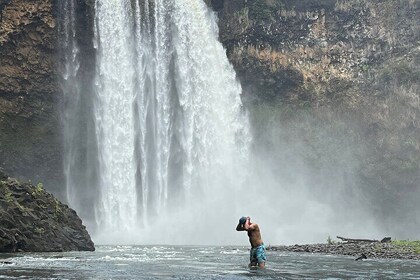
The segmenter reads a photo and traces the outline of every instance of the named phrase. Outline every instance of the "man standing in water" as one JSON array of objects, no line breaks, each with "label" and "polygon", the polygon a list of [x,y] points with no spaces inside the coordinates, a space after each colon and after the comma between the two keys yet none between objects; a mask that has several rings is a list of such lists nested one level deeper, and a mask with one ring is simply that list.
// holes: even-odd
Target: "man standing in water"
[{"label": "man standing in water", "polygon": [[236,228],[237,231],[247,231],[251,245],[250,258],[250,262],[249,267],[255,267],[258,263],[259,268],[264,268],[266,259],[265,252],[265,247],[261,237],[260,229],[258,225],[250,222],[250,217],[242,217],[239,222]]}]

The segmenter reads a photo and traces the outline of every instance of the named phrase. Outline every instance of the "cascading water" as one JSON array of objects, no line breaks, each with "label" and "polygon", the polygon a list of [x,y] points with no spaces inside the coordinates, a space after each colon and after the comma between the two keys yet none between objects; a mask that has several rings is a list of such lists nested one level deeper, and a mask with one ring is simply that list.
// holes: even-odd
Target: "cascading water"
[{"label": "cascading water", "polygon": [[[64,38],[61,49],[63,49],[64,59],[64,66],[61,70],[62,76],[64,81],[63,86],[64,86],[63,91],[65,95],[64,126],[64,131],[66,136],[64,145],[67,150],[65,152],[64,162],[65,168],[64,172],[67,180],[66,185],[75,185],[72,181],[72,177],[67,175],[71,173],[74,166],[74,151],[72,151],[75,132],[75,118],[73,115],[75,109],[79,107],[80,99],[80,89],[77,82],[77,75],[80,65],[78,58],[79,49],[76,42],[75,21],[75,1],[62,1],[60,7],[64,12],[62,28],[61,32]],[[67,197],[69,198],[73,196],[72,189],[67,188]]]},{"label": "cascading water", "polygon": [[[236,210],[231,199],[243,183],[250,139],[247,119],[242,109],[240,97],[241,89],[222,46],[218,41],[216,19],[203,1],[177,0],[129,1],[97,0],[95,4],[95,25],[96,69],[93,103],[89,110],[94,117],[94,135],[76,135],[80,137],[92,137],[87,142],[96,142],[91,147],[96,148],[97,160],[82,169],[76,169],[74,161],[65,161],[69,201],[84,217],[93,211],[99,242],[123,242],[113,239],[112,235],[133,234],[132,242],[195,242],[184,232],[184,238],[165,239],[165,235],[160,230],[172,225],[186,224],[202,219],[212,222],[221,221],[226,214]],[[81,205],[76,201],[88,191],[77,186],[80,180],[71,179],[82,173],[97,174],[99,194],[89,205]],[[67,123],[66,138],[72,140],[67,142],[66,158],[73,158],[78,148],[74,133],[83,121]],[[66,112],[77,112],[77,106],[71,106]],[[66,60],[66,65],[75,65],[75,60]],[[74,28],[70,23],[67,28]],[[90,182],[83,182],[87,187]]]},{"label": "cascading water", "polygon": [[64,173],[66,177],[66,183],[67,199],[69,203],[81,213],[85,221],[89,225],[94,218],[93,210],[88,210],[97,196],[98,190],[97,184],[98,172],[98,167],[97,143],[94,128],[94,113],[92,110],[93,103],[92,86],[93,75],[86,73],[93,67],[88,65],[92,64],[93,58],[87,58],[85,50],[78,45],[85,36],[82,35],[80,26],[86,25],[86,20],[81,19],[78,0],[59,1],[59,11],[61,11],[61,21],[59,21],[59,32],[62,38],[61,43],[61,54],[62,60],[61,65],[63,98],[62,111],[63,134],[64,144]]},{"label": "cascading water", "polygon": [[135,61],[136,57],[132,37],[133,30],[128,8],[129,1],[97,1],[95,6],[96,18],[95,22],[97,55],[96,99],[94,104],[95,114],[96,137],[98,142],[99,158],[100,184],[101,193],[97,210],[97,221],[102,229],[109,230],[121,229],[128,230],[136,224],[136,184],[135,175],[134,140],[136,125],[134,121],[133,102],[135,94]]}]

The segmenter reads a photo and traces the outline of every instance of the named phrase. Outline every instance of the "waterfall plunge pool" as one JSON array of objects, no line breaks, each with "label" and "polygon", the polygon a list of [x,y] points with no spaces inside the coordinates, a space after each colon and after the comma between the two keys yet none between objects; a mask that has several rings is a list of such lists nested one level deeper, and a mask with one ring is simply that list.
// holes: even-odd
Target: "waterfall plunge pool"
[{"label": "waterfall plunge pool", "polygon": [[267,270],[249,270],[247,264],[249,251],[247,247],[227,246],[223,247],[197,246],[97,246],[96,252],[35,253],[4,254],[0,255],[0,259],[7,258],[14,264],[0,264],[0,279],[303,279],[346,279],[350,278],[367,279],[419,279],[420,261],[370,259],[358,262],[351,257],[313,254],[288,253],[267,251]]}]

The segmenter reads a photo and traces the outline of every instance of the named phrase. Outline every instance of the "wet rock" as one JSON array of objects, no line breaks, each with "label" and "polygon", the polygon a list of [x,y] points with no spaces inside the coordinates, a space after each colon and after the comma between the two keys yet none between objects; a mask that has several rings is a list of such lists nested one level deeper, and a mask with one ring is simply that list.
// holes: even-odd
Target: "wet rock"
[{"label": "wet rock", "polygon": [[9,265],[13,264],[13,262],[8,259],[3,259],[5,260],[0,260],[0,264]]},{"label": "wet rock", "polygon": [[362,253],[360,256],[355,259],[357,261],[365,259],[367,259],[366,255]]},{"label": "wet rock", "polygon": [[9,178],[0,171],[0,252],[23,252],[54,251],[75,251],[79,250],[88,251],[95,251],[94,245],[85,227],[75,211],[59,201],[52,195],[44,190],[42,184],[35,186],[29,183],[21,183],[13,178]]}]

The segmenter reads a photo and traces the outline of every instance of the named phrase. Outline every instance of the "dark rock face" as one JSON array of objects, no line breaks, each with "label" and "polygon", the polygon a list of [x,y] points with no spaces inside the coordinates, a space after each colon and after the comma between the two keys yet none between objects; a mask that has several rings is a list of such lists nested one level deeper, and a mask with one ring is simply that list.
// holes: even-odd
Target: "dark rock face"
[{"label": "dark rock face", "polygon": [[0,2],[1,23],[0,34],[0,165],[7,173],[19,178],[42,181],[49,185],[55,185],[62,180],[61,159],[60,119],[56,104],[59,97],[59,90],[56,67],[57,63],[57,21],[54,16],[53,10],[54,4],[52,0],[12,0]]},{"label": "dark rock face", "polygon": [[74,251],[78,250],[87,251],[95,251],[94,245],[85,227],[75,211],[58,201],[55,197],[44,190],[41,184],[34,186],[29,183],[21,183],[12,178],[8,178],[5,174],[0,171],[0,252],[31,252]]},{"label": "dark rock face", "polygon": [[330,0],[326,1],[260,0],[234,0],[230,1],[207,1],[219,14],[220,38],[227,49],[228,55],[235,67],[245,89],[251,94],[261,94],[264,99],[278,97],[291,100],[293,94],[297,94],[296,99],[323,102],[337,101],[325,95],[329,91],[336,92],[338,88],[347,87],[352,83],[364,83],[369,78],[366,72],[374,70],[382,70],[385,61],[396,58],[401,59],[405,55],[415,55],[420,32],[414,26],[419,26],[419,1],[376,1]]},{"label": "dark rock face", "polygon": [[[61,52],[65,46],[63,31],[64,22],[62,13],[66,13],[63,8],[65,1],[47,0],[9,0],[0,2],[1,21],[0,38],[0,167],[12,176],[23,180],[42,181],[48,189],[61,197],[64,190],[64,177],[62,163],[63,152],[62,125],[62,106],[67,102],[62,93],[61,76],[60,71],[63,67],[64,56]],[[95,58],[93,44],[93,1],[89,0],[77,1],[77,43],[79,47],[80,65],[79,73],[80,77],[81,91],[87,91],[93,79],[95,63]]]}]

